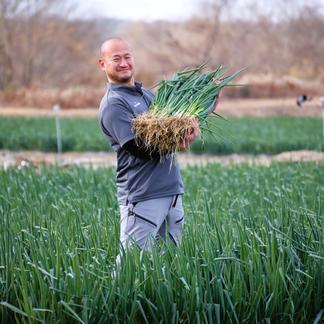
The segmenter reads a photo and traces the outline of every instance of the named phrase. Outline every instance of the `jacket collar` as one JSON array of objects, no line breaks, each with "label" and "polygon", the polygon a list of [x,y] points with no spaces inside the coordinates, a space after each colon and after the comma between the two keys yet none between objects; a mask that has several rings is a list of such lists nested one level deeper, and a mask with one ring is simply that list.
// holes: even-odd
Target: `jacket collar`
[{"label": "jacket collar", "polygon": [[142,87],[142,83],[135,81],[135,85],[133,86],[123,84],[119,83],[109,83],[107,84],[107,88],[112,90],[125,92],[134,93],[138,93],[143,94]]}]

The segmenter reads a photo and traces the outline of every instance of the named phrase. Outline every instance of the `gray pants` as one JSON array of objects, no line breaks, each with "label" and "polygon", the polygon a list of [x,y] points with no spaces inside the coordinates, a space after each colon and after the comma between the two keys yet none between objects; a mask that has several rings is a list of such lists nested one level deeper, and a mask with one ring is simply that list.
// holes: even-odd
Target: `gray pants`
[{"label": "gray pants", "polygon": [[165,241],[167,236],[177,246],[179,245],[181,237],[181,232],[184,222],[184,215],[181,195],[176,195],[167,197],[141,201],[135,204],[130,204],[127,206],[120,206],[121,217],[120,228],[120,242],[124,248],[136,244],[142,249],[151,250],[152,244],[157,236],[160,235]]}]

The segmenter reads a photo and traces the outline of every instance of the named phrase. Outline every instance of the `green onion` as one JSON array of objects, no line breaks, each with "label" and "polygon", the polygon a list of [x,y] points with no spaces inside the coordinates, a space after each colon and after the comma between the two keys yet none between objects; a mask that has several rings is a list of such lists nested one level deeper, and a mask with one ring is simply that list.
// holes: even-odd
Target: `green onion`
[{"label": "green onion", "polygon": [[[182,71],[176,73],[171,80],[162,80],[156,85],[157,92],[148,112],[136,117],[133,121],[133,126],[138,144],[144,145],[149,152],[157,151],[163,156],[174,153],[183,147],[183,142],[184,144],[194,130],[199,131],[213,133],[208,124],[207,118],[213,112],[219,92],[223,87],[231,85],[230,82],[242,71],[239,71],[231,75],[224,76],[224,70],[222,66],[218,66],[215,70],[203,73],[206,64],[202,64],[195,68]],[[199,127],[193,124],[194,117],[198,121]]]},{"label": "green onion", "polygon": [[[157,85],[157,92],[154,100],[150,108],[151,112],[158,116],[164,117],[169,116],[175,116],[179,117],[186,116],[196,117],[200,124],[204,124],[205,120],[213,108],[219,92],[223,87],[231,85],[230,83],[241,71],[235,73],[228,76],[224,76],[224,68],[220,65],[214,70],[209,72],[201,73],[206,64],[203,64],[193,69],[177,72],[171,80],[162,80]],[[221,82],[216,83],[217,79]]]}]

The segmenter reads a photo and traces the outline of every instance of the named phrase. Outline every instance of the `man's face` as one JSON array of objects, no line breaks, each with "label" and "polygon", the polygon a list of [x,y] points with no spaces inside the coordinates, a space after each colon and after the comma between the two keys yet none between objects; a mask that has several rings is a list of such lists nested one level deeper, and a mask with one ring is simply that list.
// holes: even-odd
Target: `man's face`
[{"label": "man's face", "polygon": [[116,40],[112,42],[105,48],[99,61],[102,70],[106,72],[109,82],[116,83],[127,83],[131,84],[133,82],[134,68],[134,60],[129,47],[126,42]]}]

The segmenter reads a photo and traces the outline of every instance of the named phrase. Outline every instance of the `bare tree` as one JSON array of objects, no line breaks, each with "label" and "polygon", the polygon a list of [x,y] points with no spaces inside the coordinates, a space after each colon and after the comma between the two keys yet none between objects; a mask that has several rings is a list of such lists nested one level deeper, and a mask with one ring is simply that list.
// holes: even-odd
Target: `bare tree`
[{"label": "bare tree", "polygon": [[324,80],[324,63],[322,58],[324,50],[324,17],[316,0],[298,0],[294,1],[274,0],[271,4],[265,0],[246,0],[243,7],[239,7],[240,1],[218,0],[203,1],[198,15],[184,22],[128,23],[122,32],[116,29],[120,22],[110,21],[67,19],[69,11],[62,0],[0,0],[0,89],[26,87],[63,87],[79,85],[100,85],[104,79],[96,65],[99,44],[106,38],[115,35],[129,39],[133,45],[136,56],[137,76],[148,85],[156,83],[159,79],[169,77],[177,70],[207,62],[211,68],[222,63],[233,71],[247,66],[249,74],[267,73],[276,77],[287,75]]},{"label": "bare tree", "polygon": [[12,34],[13,26],[13,21],[15,14],[18,10],[20,1],[0,0],[0,89],[2,89],[7,85],[12,83],[14,78],[14,65],[13,58],[11,53],[13,46],[13,32]]},{"label": "bare tree", "polygon": [[94,22],[85,22],[67,19],[70,9],[60,0],[0,0],[0,69],[0,89],[10,87],[27,87],[34,85],[61,86],[74,80],[81,79],[87,74],[86,78],[89,82],[89,62],[98,36]]}]

